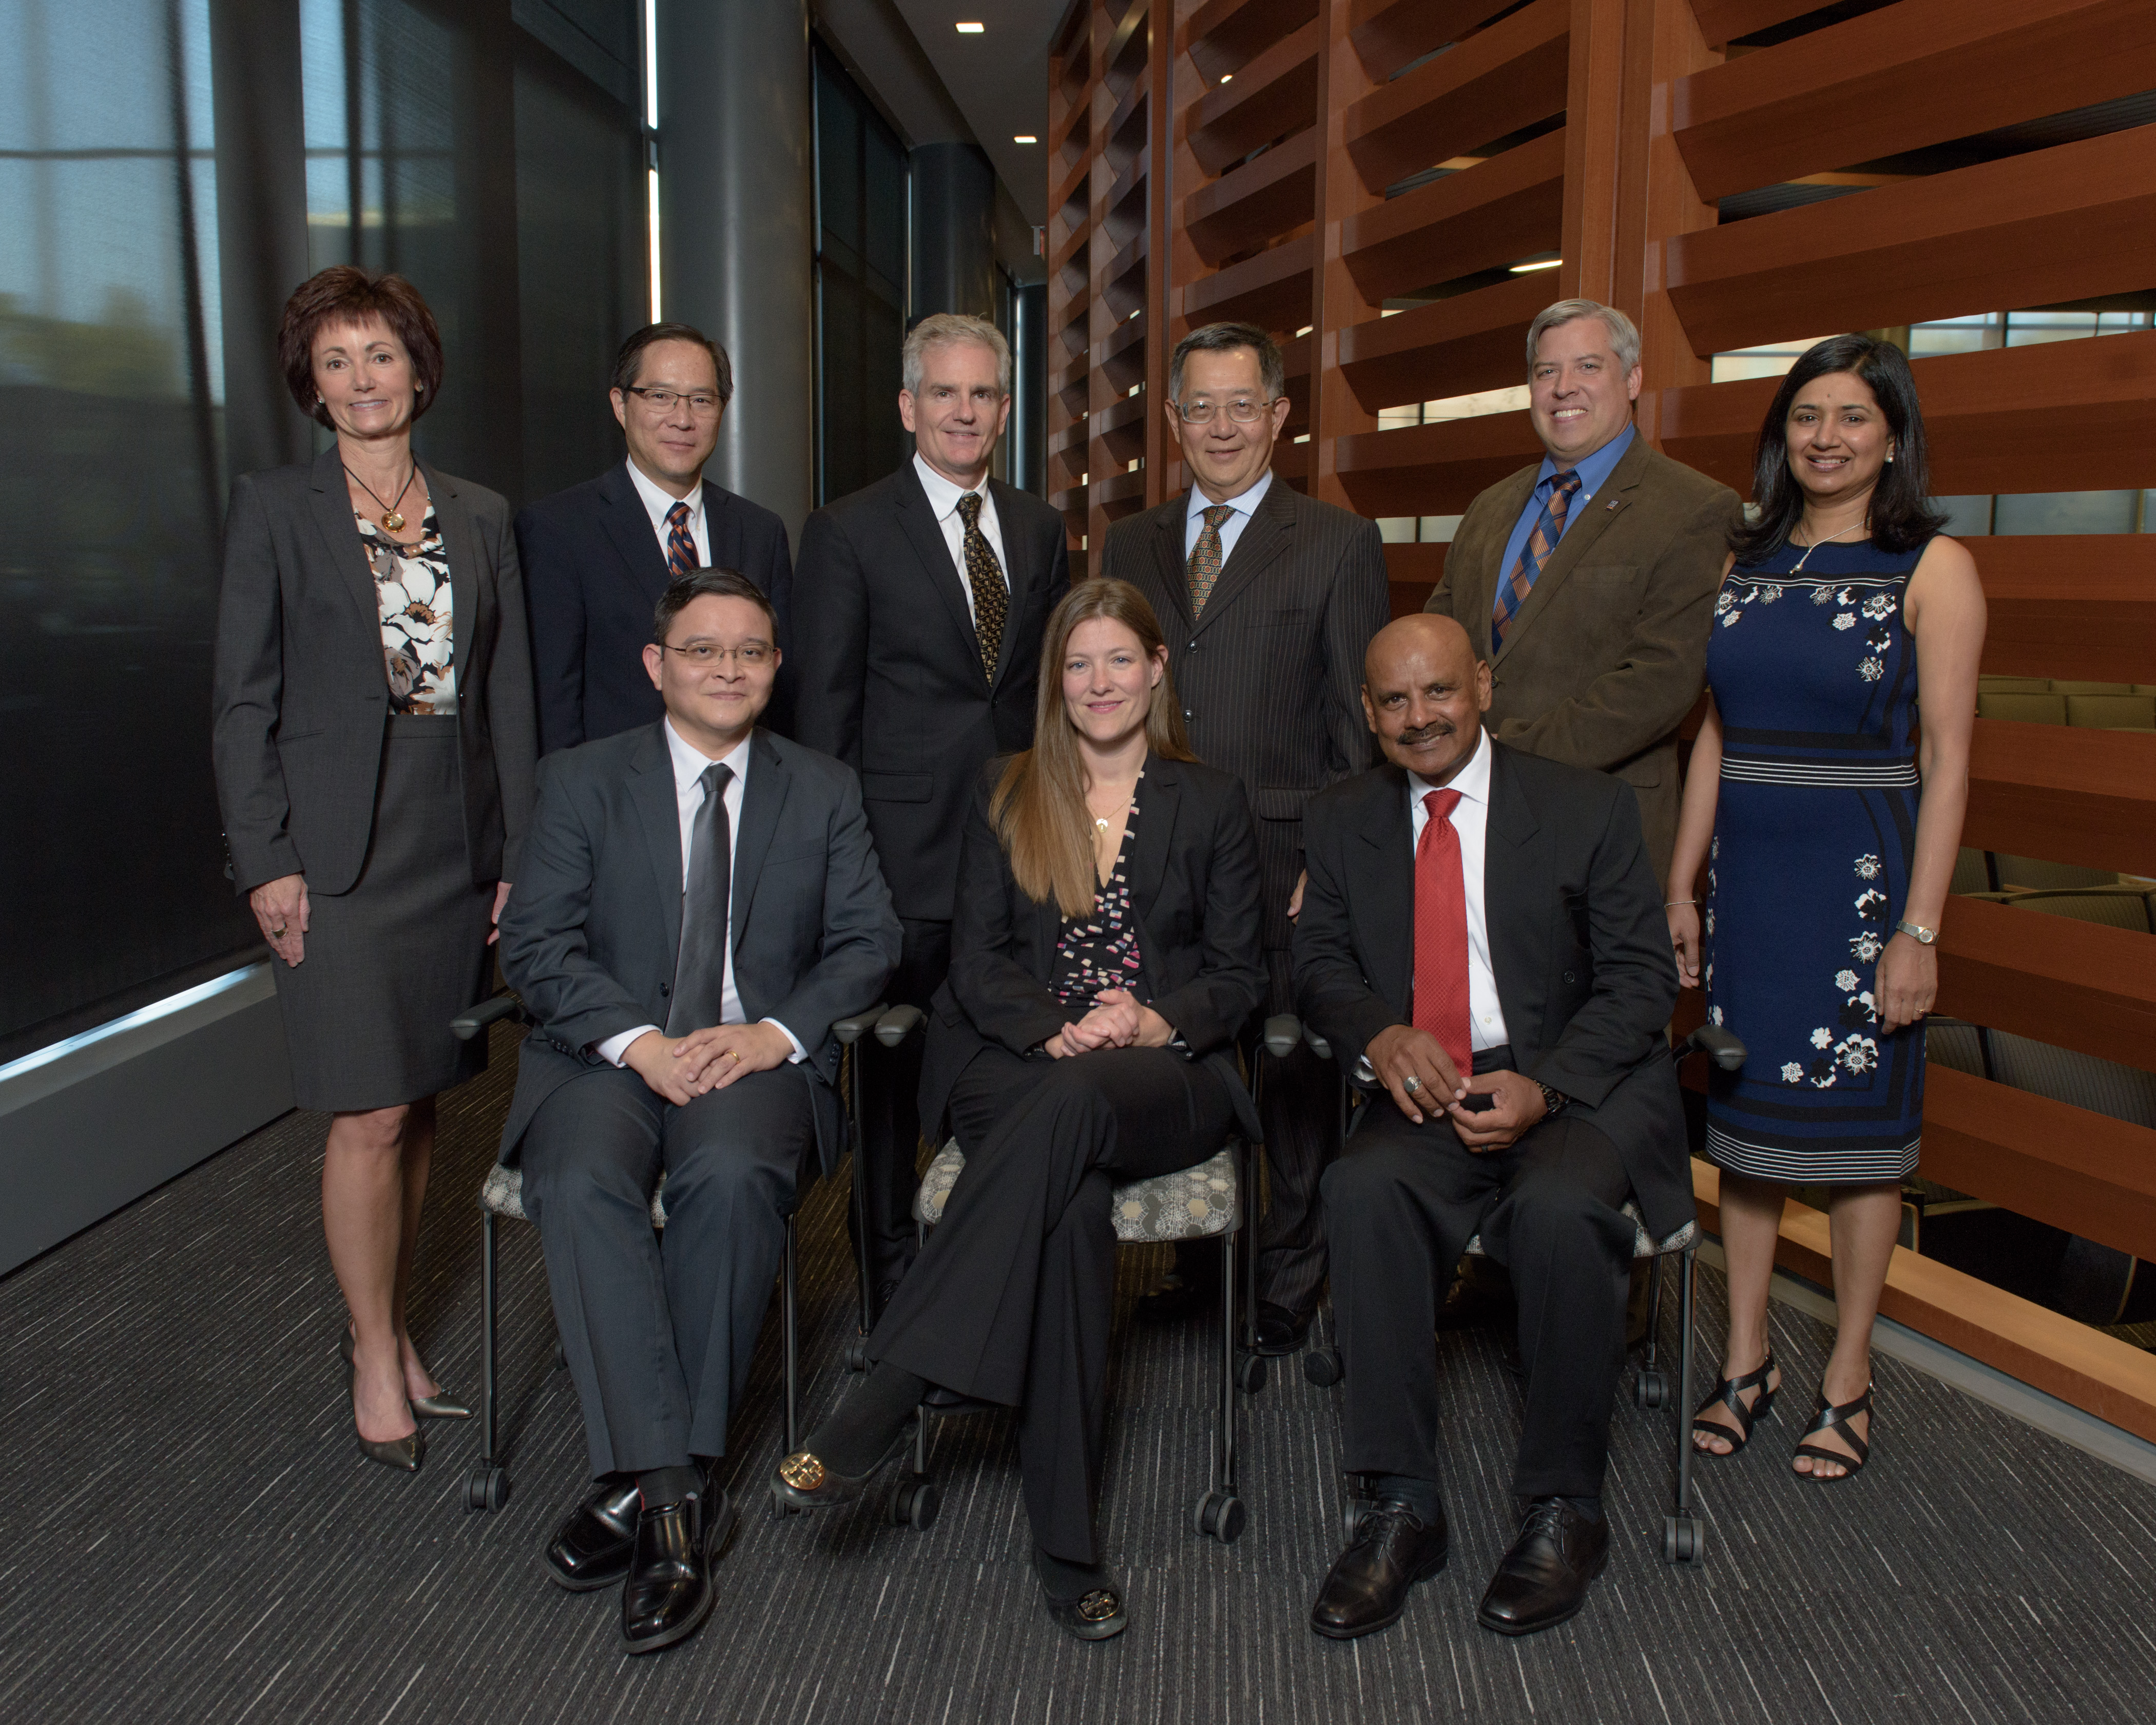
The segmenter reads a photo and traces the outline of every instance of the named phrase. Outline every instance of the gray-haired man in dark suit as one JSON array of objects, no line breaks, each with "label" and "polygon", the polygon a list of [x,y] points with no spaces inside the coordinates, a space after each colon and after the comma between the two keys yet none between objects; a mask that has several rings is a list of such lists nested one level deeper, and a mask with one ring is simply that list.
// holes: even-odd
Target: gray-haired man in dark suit
[{"label": "gray-haired man in dark suit", "polygon": [[[569,1517],[547,1554],[554,1579],[576,1591],[623,1582],[622,1643],[629,1652],[651,1651],[693,1634],[712,1609],[710,1568],[736,1518],[706,1466],[725,1450],[728,1412],[746,1380],[803,1172],[813,1151],[829,1173],[843,1147],[833,1022],[875,1002],[899,955],[900,935],[850,768],[756,728],[779,665],[770,601],[739,573],[701,569],[670,584],[660,604],[644,664],[666,706],[661,721],[546,757],[521,873],[501,921],[503,968],[537,1022],[525,1047],[501,1154],[523,1165],[525,1205],[541,1232],[557,1324],[583,1409],[596,1487]],[[662,1245],[649,1222],[649,1199],[663,1173],[668,1222]]]}]

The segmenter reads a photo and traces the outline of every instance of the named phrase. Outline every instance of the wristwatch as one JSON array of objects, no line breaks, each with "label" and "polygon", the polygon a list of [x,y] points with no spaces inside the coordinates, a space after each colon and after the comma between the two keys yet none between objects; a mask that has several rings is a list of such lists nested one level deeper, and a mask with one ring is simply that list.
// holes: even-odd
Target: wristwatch
[{"label": "wristwatch", "polygon": [[1922,944],[1928,946],[1934,944],[1938,937],[1938,931],[1907,920],[1897,920],[1894,925],[1895,932],[1907,935]]},{"label": "wristwatch", "polygon": [[1570,1099],[1567,1095],[1536,1079],[1537,1085],[1545,1100],[1546,1117],[1555,1117],[1568,1105]]}]

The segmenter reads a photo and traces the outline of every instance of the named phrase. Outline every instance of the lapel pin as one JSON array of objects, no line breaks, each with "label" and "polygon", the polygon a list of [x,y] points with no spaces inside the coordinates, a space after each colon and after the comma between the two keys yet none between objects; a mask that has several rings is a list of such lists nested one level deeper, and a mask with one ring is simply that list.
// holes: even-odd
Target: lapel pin
[{"label": "lapel pin", "polygon": [[1620,500],[1612,498],[1606,505],[1607,509],[1613,511],[1620,507]]}]

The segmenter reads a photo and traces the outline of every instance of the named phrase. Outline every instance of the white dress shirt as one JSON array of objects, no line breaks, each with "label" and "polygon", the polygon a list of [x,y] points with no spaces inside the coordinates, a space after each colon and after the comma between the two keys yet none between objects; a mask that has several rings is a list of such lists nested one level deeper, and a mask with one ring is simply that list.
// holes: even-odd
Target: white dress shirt
[{"label": "white dress shirt", "polygon": [[[1222,505],[1234,511],[1222,524],[1219,531],[1224,567],[1242,532],[1268,490],[1274,477],[1269,466],[1247,490]],[[1189,491],[1186,517],[1184,560],[1186,567],[1204,526],[1204,510],[1216,506],[1194,485]]]},{"label": "white dress shirt", "polygon": [[688,497],[676,500],[644,475],[632,459],[624,462],[634,490],[648,511],[663,557],[669,554],[671,531],[667,515],[677,502],[687,504],[690,511],[688,526],[695,546],[698,567],[710,567],[711,562],[701,473]]},{"label": "white dress shirt", "polygon": [[[967,568],[964,549],[965,523],[958,511],[959,498],[968,494],[936,470],[916,451],[912,462],[952,557],[970,616],[974,609],[972,582]],[[983,501],[978,525],[994,554],[1008,591],[1009,581],[1009,568],[993,495],[984,478],[977,490]]]},{"label": "white dress shirt", "polygon": [[[663,726],[675,778],[684,891],[689,878],[695,818],[706,799],[701,778],[712,762],[680,737],[669,718]],[[728,824],[730,882],[733,855],[737,853],[742,809],[753,740],[753,732],[721,761],[732,773],[722,794]],[[727,906],[721,1023],[735,1025],[747,1021],[737,991],[732,954],[731,904]],[[661,1027],[645,1024],[609,1038],[596,1045],[596,1053],[619,1068],[625,1051],[639,1037]],[[790,1029],[775,1019],[762,1020],[779,1029],[793,1046],[792,1063],[805,1059],[806,1050]]]},{"label": "white dress shirt", "polygon": [[1486,732],[1481,732],[1471,759],[1445,787],[1435,785],[1409,772],[1411,856],[1414,855],[1430,817],[1423,798],[1432,790],[1452,789],[1460,795],[1449,818],[1460,842],[1467,928],[1471,1049],[1478,1052],[1507,1045],[1508,1037],[1491,960],[1486,911],[1485,867],[1492,747]]}]

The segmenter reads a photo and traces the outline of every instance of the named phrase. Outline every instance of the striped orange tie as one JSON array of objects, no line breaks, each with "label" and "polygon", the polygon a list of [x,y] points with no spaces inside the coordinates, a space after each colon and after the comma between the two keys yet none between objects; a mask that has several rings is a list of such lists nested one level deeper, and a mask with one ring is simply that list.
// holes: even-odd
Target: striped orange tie
[{"label": "striped orange tie", "polygon": [[1581,485],[1577,470],[1567,470],[1553,475],[1553,490],[1507,580],[1499,586],[1494,608],[1491,641],[1493,654],[1500,644],[1504,632],[1525,601],[1533,584],[1564,531],[1570,503]]}]

